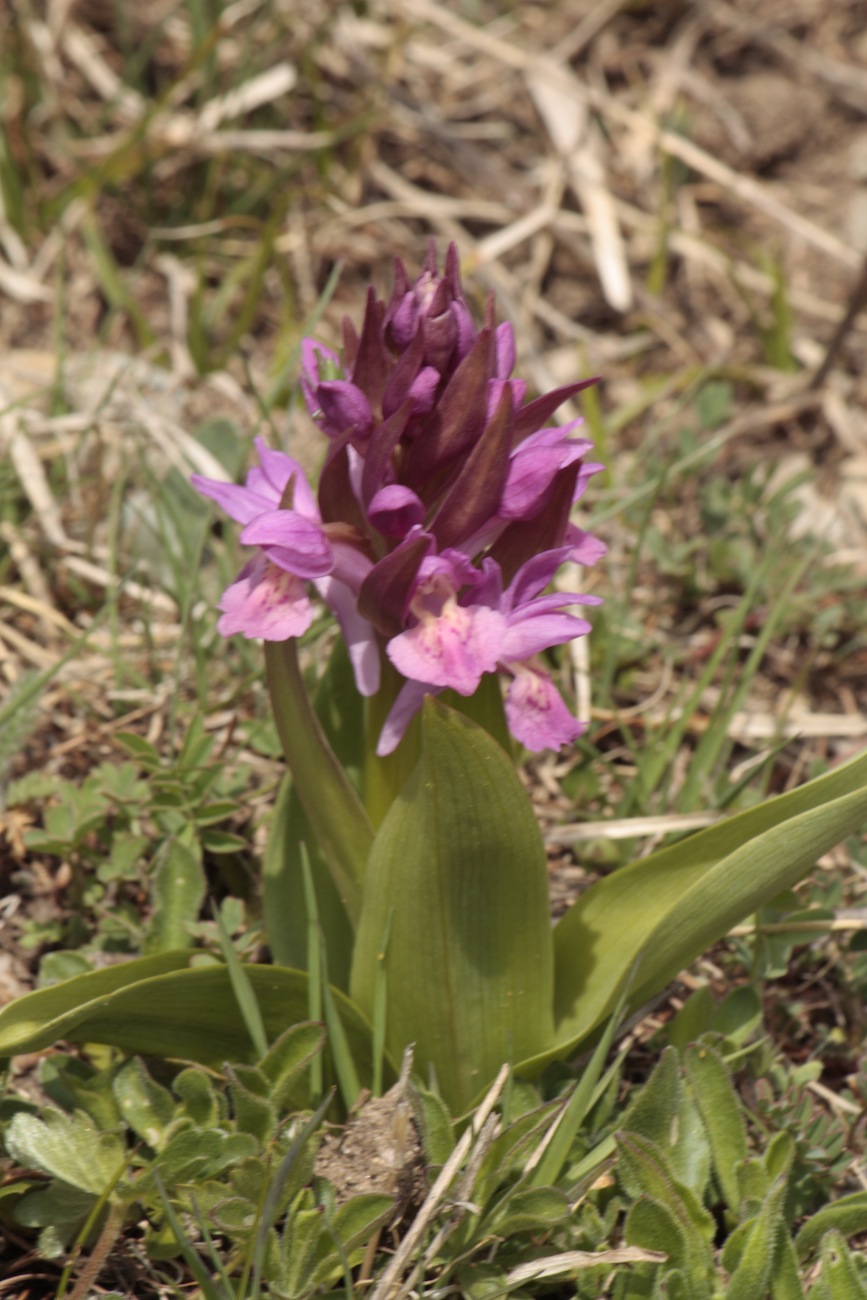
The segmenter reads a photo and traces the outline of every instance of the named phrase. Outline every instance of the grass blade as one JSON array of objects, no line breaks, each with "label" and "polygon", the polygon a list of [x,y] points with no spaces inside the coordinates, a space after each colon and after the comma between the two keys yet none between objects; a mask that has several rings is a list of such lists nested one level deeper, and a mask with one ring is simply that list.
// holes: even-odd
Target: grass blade
[{"label": "grass blade", "polygon": [[260,1059],[266,1055],[269,1045],[256,995],[247,973],[238,957],[216,904],[212,904],[212,912],[217,928],[221,948],[226,965],[230,983],[235,999],[257,1055]]}]

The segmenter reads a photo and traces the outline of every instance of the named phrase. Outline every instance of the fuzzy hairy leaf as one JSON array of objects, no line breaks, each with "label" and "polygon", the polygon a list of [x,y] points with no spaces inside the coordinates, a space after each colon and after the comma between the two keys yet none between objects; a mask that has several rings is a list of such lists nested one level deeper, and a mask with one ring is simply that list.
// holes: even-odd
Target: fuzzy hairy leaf
[{"label": "fuzzy hairy leaf", "polygon": [[100,1133],[87,1116],[80,1112],[71,1115],[46,1107],[41,1117],[20,1113],[13,1117],[4,1139],[7,1152],[22,1166],[36,1168],[73,1188],[99,1196],[115,1181],[126,1155],[124,1144],[117,1134]]}]

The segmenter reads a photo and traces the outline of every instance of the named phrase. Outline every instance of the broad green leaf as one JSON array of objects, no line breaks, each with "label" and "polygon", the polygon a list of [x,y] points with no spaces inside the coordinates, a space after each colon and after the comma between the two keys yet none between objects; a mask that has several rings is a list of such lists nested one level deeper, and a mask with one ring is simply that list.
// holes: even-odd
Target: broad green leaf
[{"label": "broad green leaf", "polygon": [[186,1128],[174,1132],[156,1161],[150,1163],[137,1173],[130,1187],[137,1197],[152,1194],[157,1184],[157,1175],[174,1188],[179,1183],[214,1177],[255,1152],[257,1144],[249,1134],[237,1132],[228,1133],[221,1129],[206,1130]]},{"label": "broad green leaf", "polygon": [[596,1028],[610,1010],[636,958],[641,957],[634,996],[636,1004],[651,996],[697,955],[727,933],[731,927],[802,877],[822,854],[867,823],[867,755],[863,755],[819,779],[616,871],[587,891],[554,929],[557,1048],[524,1065],[529,1070],[569,1051]]},{"label": "broad green leaf", "polygon": [[360,797],[336,755],[309,701],[299,667],[295,641],[265,642],[266,672],[275,721],[285,756],[300,797],[349,919],[355,924],[361,908],[361,883],[373,837],[373,829]]},{"label": "broad green leaf", "polygon": [[806,1300],[794,1245],[788,1231],[784,1230],[780,1233],[770,1286],[771,1300]]},{"label": "broad green leaf", "polygon": [[[423,1076],[433,1064],[442,1096],[452,1110],[460,1113],[490,1081],[504,1061],[539,1053],[551,1043],[553,987],[546,858],[538,824],[512,763],[495,740],[469,719],[428,698],[423,709],[421,753],[418,764],[382,822],[368,862],[350,986],[354,1000],[369,1015],[374,1007],[378,963],[384,960],[388,986],[386,1041],[392,1063],[400,1062],[405,1046],[415,1042],[415,1066]],[[390,915],[392,920],[387,954],[382,959],[381,944]]]},{"label": "broad green leaf", "polygon": [[189,1118],[198,1126],[204,1128],[214,1128],[224,1116],[225,1106],[221,1107],[221,1097],[217,1092],[207,1071],[197,1066],[190,1066],[179,1073],[173,1080],[172,1090],[181,1102],[181,1113]]},{"label": "broad green leaf", "polygon": [[46,1187],[29,1190],[14,1207],[14,1219],[25,1227],[44,1229],[39,1238],[39,1251],[45,1258],[56,1259],[64,1254],[66,1245],[73,1240],[86,1223],[93,1211],[95,1200],[94,1194],[53,1181]]},{"label": "broad green leaf", "polygon": [[740,1202],[736,1165],[748,1157],[745,1122],[732,1085],[728,1070],[719,1054],[705,1042],[687,1047],[684,1057],[685,1068],[692,1087],[692,1095],[700,1113],[709,1139],[715,1171],[729,1209],[737,1215]]},{"label": "broad green leaf", "polygon": [[702,985],[691,994],[666,1029],[666,1037],[670,1045],[682,1056],[688,1044],[698,1039],[706,1032],[710,1030],[717,1007],[713,994],[708,985]]},{"label": "broad green leaf", "polygon": [[315,835],[290,772],[286,774],[280,787],[268,836],[263,865],[263,912],[268,940],[275,961],[293,968],[309,970],[309,914],[305,896],[301,856],[302,846],[306,847],[315,889],[320,941],[327,946],[330,970],[333,963],[332,981],[340,988],[347,989],[353,942],[353,929],[323,854],[318,850]]},{"label": "broad green leaf", "polygon": [[770,1189],[771,1181],[764,1161],[759,1156],[740,1161],[733,1170],[737,1181],[738,1203],[742,1215],[751,1215],[758,1212]]},{"label": "broad green leaf", "polygon": [[628,1244],[665,1252],[669,1261],[657,1270],[655,1288],[644,1293],[658,1298],[676,1296],[691,1300],[711,1300],[712,1255],[709,1246],[699,1239],[671,1203],[644,1192],[630,1207],[624,1227],[624,1239]]},{"label": "broad green leaf", "polygon": [[253,1090],[241,1076],[242,1071],[231,1066],[225,1066],[226,1073],[230,1083],[230,1091],[233,1112],[239,1131],[253,1135],[261,1145],[265,1145],[272,1135],[276,1126],[276,1110],[268,1098]]},{"label": "broad green leaf", "polygon": [[[101,1042],[119,1047],[129,1052],[215,1064],[231,1061],[250,1061],[255,1055],[244,1021],[235,1001],[225,966],[188,967],[189,951],[141,959],[79,977],[20,998],[0,1012],[0,1056],[40,1050],[63,1038],[76,1042]],[[268,1037],[274,1040],[287,1025],[307,1021],[307,974],[280,967],[246,966],[246,972],[256,994]],[[334,995],[356,1064],[364,1080],[370,1078],[370,1028],[355,1006],[335,989]],[[169,973],[159,973],[161,964]]]},{"label": "broad green leaf", "polygon": [[763,1008],[761,999],[754,985],[742,985],[727,994],[717,1009],[710,1027],[711,1031],[719,1034],[737,1047],[742,1047],[755,1035],[762,1023]]},{"label": "broad green leaf", "polygon": [[374,1231],[393,1216],[395,1205],[395,1197],[376,1193],[365,1193],[353,1197],[337,1209],[331,1226],[346,1251],[350,1251],[365,1243]]},{"label": "broad green leaf", "polygon": [[98,1070],[79,1058],[62,1052],[54,1052],[40,1064],[40,1081],[50,1099],[64,1111],[83,1111],[101,1131],[120,1130],[123,1120],[112,1085],[112,1068]]},{"label": "broad green leaf", "polygon": [[504,1271],[492,1264],[481,1262],[466,1266],[458,1270],[457,1277],[460,1287],[459,1294],[467,1300],[501,1300],[513,1290]]},{"label": "broad green leaf", "polygon": [[62,1020],[64,1028],[74,1029],[76,1015],[85,1003],[106,997],[133,984],[187,967],[191,959],[189,950],[159,954],[85,973],[38,990],[16,999],[0,1010],[0,1057],[13,1055],[51,1045],[65,1035],[48,1027],[56,1020]]},{"label": "broad green leaf", "polygon": [[[306,846],[315,885],[318,922],[327,951],[331,980],[338,988],[347,989],[354,931],[301,800],[300,787],[287,774],[280,788],[266,847],[263,874],[263,909],[270,947],[276,963],[299,969],[308,969],[308,913],[301,867],[301,844]],[[350,660],[343,638],[338,638],[326,669],[317,687],[312,705],[332,750],[353,782],[358,784],[364,756],[363,701],[355,686]]]}]

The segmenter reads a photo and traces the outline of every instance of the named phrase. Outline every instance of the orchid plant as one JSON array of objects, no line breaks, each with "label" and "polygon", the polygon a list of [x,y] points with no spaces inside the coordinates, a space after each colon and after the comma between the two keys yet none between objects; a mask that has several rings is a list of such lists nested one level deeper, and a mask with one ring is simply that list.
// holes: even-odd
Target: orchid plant
[{"label": "orchid plant", "polygon": [[[328,1029],[354,1064],[343,1094],[397,1070],[406,1046],[455,1112],[470,1106],[505,1061],[527,1077],[593,1039],[625,995],[638,1007],[703,949],[807,872],[818,856],[867,822],[867,754],[812,782],[623,868],[595,885],[551,928],[544,842],[515,765],[511,738],[533,751],[570,746],[583,729],[560,694],[544,654],[591,630],[577,610],[598,604],[598,596],[550,589],[562,564],[592,565],[605,546],[575,524],[572,511],[598,469],[578,421],[551,423],[558,408],[595,380],[580,380],[532,400],[513,372],[516,350],[512,326],[497,322],[491,301],[478,328],[462,290],[457,249],[449,248],[441,274],[433,249],[414,284],[399,263],[389,301],[370,291],[360,332],[347,320],[340,354],[309,338],[303,343],[301,393],[326,451],[316,491],[292,456],[256,440],[257,461],[242,486],[194,476],[194,486],[239,524],[250,558],[220,599],[219,632],[264,641],[267,687],[289,770],[274,815],[262,886],[272,966],[194,965],[188,950],[161,952],[32,993],[0,1013],[0,1055],[35,1049],[63,1037],[210,1062],[255,1058],[290,1024],[318,1015],[324,975]],[[299,663],[297,642],[313,624],[317,601],[332,613],[342,633],[311,700]]]}]

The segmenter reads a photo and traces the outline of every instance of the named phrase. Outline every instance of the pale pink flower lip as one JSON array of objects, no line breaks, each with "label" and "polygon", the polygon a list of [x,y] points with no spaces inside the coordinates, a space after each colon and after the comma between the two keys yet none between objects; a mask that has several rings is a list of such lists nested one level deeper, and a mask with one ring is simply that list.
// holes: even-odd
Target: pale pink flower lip
[{"label": "pale pink flower lip", "polygon": [[302,580],[269,562],[264,555],[258,555],[246,565],[239,576],[225,591],[219,603],[222,616],[218,623],[218,631],[224,636],[240,633],[249,638],[279,641],[303,635],[312,623],[314,611]]}]

